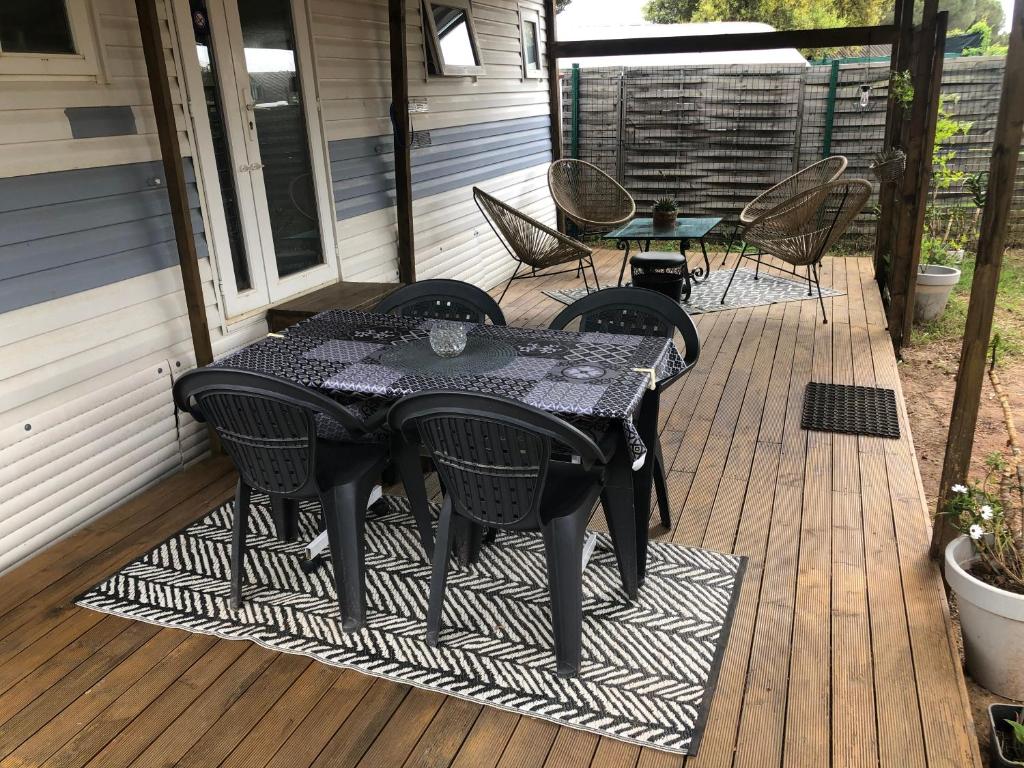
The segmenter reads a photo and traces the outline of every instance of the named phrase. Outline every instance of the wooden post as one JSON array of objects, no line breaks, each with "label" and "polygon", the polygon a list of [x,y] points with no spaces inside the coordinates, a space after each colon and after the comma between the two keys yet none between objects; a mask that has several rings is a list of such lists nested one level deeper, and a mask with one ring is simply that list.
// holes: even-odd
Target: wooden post
[{"label": "wooden post", "polygon": [[[1024,121],[1024,20],[1024,0],[1016,0],[1012,16],[1011,29],[989,171],[987,197],[981,220],[976,261],[957,379],[939,493],[939,511],[943,508],[951,486],[966,481],[969,471],[997,292],[1021,146]],[[945,517],[937,517],[930,548],[932,556],[938,558],[955,534]]]},{"label": "wooden post", "polygon": [[411,136],[409,114],[408,71],[406,33],[406,0],[389,0],[389,40],[392,95],[391,113],[394,135],[394,160],[395,170],[399,281],[403,283],[415,282],[416,276],[411,180]]},{"label": "wooden post", "polygon": [[546,45],[545,49],[549,95],[549,107],[551,118],[551,124],[550,128],[552,159],[556,160],[562,157],[561,92],[559,74],[558,59],[555,53],[557,41],[557,25],[556,21],[557,11],[555,0],[544,0]]},{"label": "wooden post", "polygon": [[909,335],[913,317],[913,305],[916,274],[918,268],[931,175],[932,155],[937,118],[948,13],[935,14],[936,0],[929,0],[925,6],[925,16],[917,36],[912,72],[915,96],[909,123],[904,126],[907,164],[897,197],[899,204],[892,248],[890,284],[889,330],[897,353]]},{"label": "wooden post", "polygon": [[199,367],[213,362],[213,356],[191,216],[184,164],[180,149],[163,44],[155,0],[136,0],[136,9],[156,122],[167,189],[195,357]]},{"label": "wooden post", "polygon": [[[557,53],[557,9],[556,0],[544,0],[545,26],[545,51],[547,72],[550,121],[550,135],[552,162],[562,157],[562,144],[563,140],[561,87]],[[566,232],[565,215],[556,207],[556,226],[559,231]]]},{"label": "wooden post", "polygon": [[[880,287],[890,279],[896,182],[882,182],[879,191],[879,214],[876,226],[876,240],[874,258],[875,275]],[[890,74],[906,70],[910,58],[913,34],[913,2],[909,0],[896,0],[894,15],[897,33],[891,47]],[[903,121],[903,109],[897,103],[890,92],[888,99],[883,147],[889,149],[899,145],[901,138],[901,125]],[[890,263],[888,268],[884,262],[888,259]]]}]

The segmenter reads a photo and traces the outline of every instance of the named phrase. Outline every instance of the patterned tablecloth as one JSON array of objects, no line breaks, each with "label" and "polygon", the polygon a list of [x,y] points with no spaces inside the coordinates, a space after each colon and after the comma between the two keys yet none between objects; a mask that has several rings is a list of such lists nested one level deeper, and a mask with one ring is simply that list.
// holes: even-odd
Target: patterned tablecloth
[{"label": "patterned tablecloth", "polygon": [[[474,360],[494,359],[491,369],[484,360],[482,370],[469,359],[452,358],[450,367],[431,365],[432,370],[400,362],[404,356],[412,362],[428,338],[432,320],[343,310],[329,310],[299,323],[280,335],[271,335],[232,354],[215,365],[273,374],[322,391],[366,414],[417,391],[444,389],[493,394],[517,400],[564,417],[578,425],[598,429],[616,421],[623,426],[637,468],[643,465],[646,451],[633,420],[651,376],[635,369],[654,369],[658,379],[673,375],[684,363],[671,341],[664,338],[466,324],[473,348],[486,352],[489,345],[505,354],[475,355]],[[409,355],[396,354],[397,345],[410,345]]]}]

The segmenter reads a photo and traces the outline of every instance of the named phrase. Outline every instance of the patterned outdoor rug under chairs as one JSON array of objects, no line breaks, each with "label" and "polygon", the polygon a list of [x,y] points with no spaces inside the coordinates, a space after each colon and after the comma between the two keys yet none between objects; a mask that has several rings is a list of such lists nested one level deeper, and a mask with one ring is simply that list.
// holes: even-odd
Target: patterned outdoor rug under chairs
[{"label": "patterned outdoor rug under chairs", "polygon": [[501,533],[472,566],[451,565],[441,643],[435,648],[426,645],[424,630],[430,572],[404,498],[386,496],[371,509],[366,522],[367,620],[364,629],[346,635],[341,626],[330,565],[306,575],[300,566],[303,544],[318,533],[316,501],[301,503],[298,540],[288,543],[277,539],[266,497],[256,496],[251,507],[243,605],[235,612],[230,606],[231,502],[219,507],[78,598],[77,605],[138,620],[231,639],[247,639],[274,650],[306,655],[317,660],[647,746],[678,753],[695,754],[701,739],[735,609],[746,559],[672,544],[651,544],[646,582],[633,605],[623,594],[610,541],[602,534],[584,572],[583,666],[577,678],[556,677],[543,542],[539,534]]},{"label": "patterned outdoor rug under chairs", "polygon": [[[702,283],[695,285],[689,301],[680,303],[690,315],[794,301],[818,300],[817,290],[812,297],[808,295],[808,285],[806,280],[796,280],[763,273],[755,280],[755,271],[741,268],[737,273],[723,305],[722,298],[728,284],[731,270],[716,270]],[[585,288],[578,288],[543,291],[547,296],[565,304],[570,304],[587,294]],[[844,292],[821,287],[822,297],[844,296]]]}]

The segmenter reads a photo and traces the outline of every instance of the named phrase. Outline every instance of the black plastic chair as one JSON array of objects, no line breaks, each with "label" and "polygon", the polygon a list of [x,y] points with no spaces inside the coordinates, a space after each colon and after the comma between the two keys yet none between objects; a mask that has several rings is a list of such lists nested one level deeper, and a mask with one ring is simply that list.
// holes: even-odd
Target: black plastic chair
[{"label": "black plastic chair", "polygon": [[489,319],[493,325],[507,325],[503,313],[495,300],[484,291],[469,283],[448,279],[430,279],[403,286],[385,297],[375,308],[374,312],[452,321],[483,323]]},{"label": "black plastic chair", "polygon": [[[328,534],[344,631],[361,629],[365,620],[364,522],[368,499],[387,462],[387,447],[371,442],[335,442],[317,438],[317,421],[326,418],[337,422],[353,437],[372,431],[384,421],[385,411],[364,423],[328,396],[275,376],[252,372],[207,367],[186,373],[175,383],[173,391],[176,405],[200,421],[209,423],[216,431],[225,450],[239,472],[233,520],[231,564],[231,605],[240,608],[249,509],[253,489],[267,493],[277,508],[300,499],[318,498],[322,504],[324,524]],[[429,553],[431,541],[430,519],[418,521],[425,548]]]},{"label": "black plastic chair", "polygon": [[[679,303],[660,293],[646,289],[631,287],[614,287],[592,293],[574,302],[557,315],[548,327],[559,330],[564,329],[574,320],[580,319],[579,331],[586,332],[673,337],[678,330],[685,344],[684,367],[674,375],[658,381],[655,389],[647,394],[640,415],[647,429],[641,428],[641,433],[657,434],[657,426],[661,392],[696,365],[700,352],[700,340],[695,324]],[[668,529],[672,524],[663,454],[659,440],[655,439],[653,448],[654,464],[653,478],[658,500],[661,522]]]},{"label": "black plastic chair", "polygon": [[[546,553],[558,676],[567,677],[578,675],[581,658],[582,602],[582,555],[585,531],[589,516],[602,490],[605,468],[611,457],[587,435],[553,415],[508,399],[489,395],[440,391],[410,395],[391,408],[388,424],[411,444],[423,446],[432,458],[446,490],[438,524],[427,618],[427,644],[437,645],[449,560],[454,538],[453,513],[477,525],[503,529],[541,531]],[[553,442],[579,457],[579,463],[557,462],[551,459]]]}]

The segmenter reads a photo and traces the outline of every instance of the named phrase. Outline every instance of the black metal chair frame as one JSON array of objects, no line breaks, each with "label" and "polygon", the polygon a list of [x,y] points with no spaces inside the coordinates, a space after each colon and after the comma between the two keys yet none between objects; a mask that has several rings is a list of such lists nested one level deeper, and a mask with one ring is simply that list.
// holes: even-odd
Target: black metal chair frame
[{"label": "black metal chair frame", "polygon": [[420,281],[401,287],[384,298],[375,309],[377,313],[482,323],[489,319],[493,325],[506,325],[505,318],[497,302],[487,293],[474,285],[458,280],[438,278]]},{"label": "black metal chair frame", "polygon": [[[695,324],[683,308],[669,297],[652,290],[633,287],[614,287],[595,292],[574,302],[559,313],[548,327],[562,330],[576,319],[580,320],[580,331],[594,331],[606,333],[672,337],[677,330],[684,340],[684,367],[674,375],[658,381],[653,389],[646,392],[638,417],[638,428],[646,444],[651,445],[654,465],[651,475],[657,495],[661,524],[669,529],[672,524],[664,459],[657,430],[659,417],[661,393],[695,365],[700,355],[700,340]],[[645,489],[643,495],[649,499],[649,492]]]},{"label": "black metal chair frame", "polygon": [[[612,457],[582,431],[551,414],[509,399],[489,395],[442,391],[414,394],[398,402],[389,412],[389,426],[409,444],[425,448],[434,462],[445,489],[435,544],[427,621],[427,643],[433,647],[438,643],[449,561],[455,537],[455,516],[475,525],[501,529],[542,532],[546,554],[558,675],[569,678],[579,673],[581,654],[582,606],[582,554],[586,524],[604,485],[605,470]],[[567,448],[580,463],[552,462],[552,444]],[[560,475],[549,497],[547,480],[553,471]]]},{"label": "black metal chair frame", "polygon": [[[344,631],[359,630],[365,622],[365,576],[363,535],[367,501],[387,462],[387,447],[372,443],[340,443],[317,438],[316,421],[318,416],[335,420],[354,436],[377,430],[387,416],[384,410],[364,423],[328,396],[279,377],[254,372],[208,367],[186,373],[173,386],[176,407],[214,428],[239,473],[232,526],[231,563],[231,603],[234,610],[240,608],[251,496],[254,490],[269,494],[273,504],[278,535],[284,539],[295,535],[294,517],[299,499],[319,498],[330,547]],[[430,519],[416,520],[427,556],[433,546]]]}]

